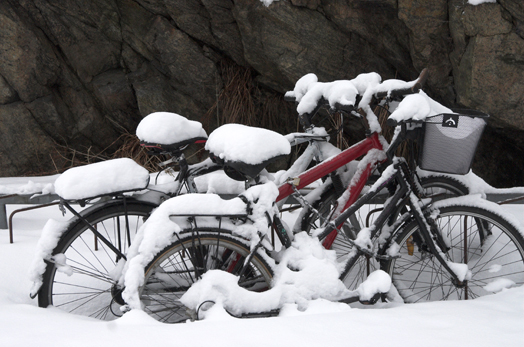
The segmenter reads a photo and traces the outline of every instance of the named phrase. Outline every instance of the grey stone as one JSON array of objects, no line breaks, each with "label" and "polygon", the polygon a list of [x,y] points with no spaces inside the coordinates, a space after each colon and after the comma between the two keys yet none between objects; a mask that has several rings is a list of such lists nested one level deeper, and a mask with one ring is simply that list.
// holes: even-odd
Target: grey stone
[{"label": "grey stone", "polygon": [[430,71],[428,84],[433,87],[441,97],[449,100],[455,97],[450,91],[451,82],[449,78],[452,68],[451,62],[449,56],[452,49],[448,21],[448,5],[446,0],[398,0],[398,13],[399,19],[403,21],[410,30],[410,51],[414,66],[419,71],[426,67]]},{"label": "grey stone", "polygon": [[500,3],[503,8],[510,13],[512,17],[513,17],[519,21],[524,22],[524,2],[520,0],[499,0],[498,3]]},{"label": "grey stone", "polygon": [[512,23],[504,18],[502,12],[503,11],[501,6],[495,3],[487,3],[477,6],[465,6],[462,18],[464,24],[465,34],[469,36],[477,36],[475,35],[488,36],[506,34],[512,31],[513,28]]},{"label": "grey stone", "polygon": [[458,77],[456,85],[458,94],[458,101],[462,104],[472,108],[483,110],[493,115],[499,120],[518,129],[524,130],[524,70],[524,40],[514,33],[504,35],[497,35],[485,37],[479,36],[471,38],[458,70]]},{"label": "grey stone", "polygon": [[174,89],[171,85],[168,78],[159,73],[153,73],[146,67],[136,73],[129,76],[135,93],[139,111],[141,116],[144,117],[151,113],[163,111],[168,112],[173,112],[197,120],[201,119],[207,109],[198,104],[190,95],[186,95]]},{"label": "grey stone", "polygon": [[5,104],[10,103],[16,101],[18,97],[16,93],[7,83],[4,78],[0,75],[0,104]]},{"label": "grey stone", "polygon": [[41,41],[39,35],[34,34],[36,29],[25,18],[20,16],[15,8],[11,6],[9,2],[2,1],[0,4],[0,21],[1,25],[0,36],[0,73],[6,81],[9,86],[16,92],[21,100],[25,102],[30,102],[37,98],[50,93],[48,85],[55,83],[57,80],[59,72],[59,64],[54,54],[47,43]]},{"label": "grey stone", "polygon": [[139,122],[141,118],[137,111],[137,105],[135,96],[132,89],[130,81],[122,70],[111,70],[94,77],[92,84],[95,95],[103,104],[103,108],[106,112],[105,117],[129,132],[134,133],[137,122]]},{"label": "grey stone", "polygon": [[55,172],[52,155],[56,153],[54,142],[42,129],[31,113],[26,107],[23,102],[18,102],[5,105],[0,105],[0,134],[2,134],[2,141],[0,141],[0,170],[4,176],[27,175],[33,174]]},{"label": "grey stone", "polygon": [[[292,87],[298,78],[309,72],[317,73],[321,81],[349,78],[363,72],[377,71],[385,78],[413,79],[425,67],[430,71],[425,92],[447,106],[476,108],[491,114],[486,143],[504,148],[505,156],[498,152],[495,162],[517,157],[523,152],[524,112],[524,2],[520,0],[502,0],[473,7],[463,0],[277,0],[267,7],[260,0],[5,0],[0,2],[0,137],[10,140],[0,150],[4,162],[0,174],[11,175],[60,169],[68,162],[57,153],[55,145],[66,146],[72,150],[113,151],[119,146],[118,138],[123,133],[133,133],[141,117],[156,111],[176,112],[192,119],[205,121],[211,112],[227,110],[227,101],[215,108],[219,95],[235,98],[232,83],[241,83],[245,89],[242,100],[250,100],[244,119],[254,119],[262,124],[262,118],[276,113],[275,105],[281,106],[282,93]],[[515,184],[516,175],[496,174],[497,165],[476,166],[476,170],[487,175],[493,184]],[[480,157],[488,157],[489,146],[480,148]],[[236,70],[249,78],[239,80],[232,77]],[[265,106],[271,100],[273,107]]]}]

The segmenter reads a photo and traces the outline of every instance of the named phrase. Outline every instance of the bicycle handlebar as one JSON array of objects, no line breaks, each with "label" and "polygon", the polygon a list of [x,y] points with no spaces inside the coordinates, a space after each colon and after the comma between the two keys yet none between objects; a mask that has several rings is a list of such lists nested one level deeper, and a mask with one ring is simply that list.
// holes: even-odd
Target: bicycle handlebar
[{"label": "bicycle handlebar", "polygon": [[[356,109],[354,105],[345,105],[337,102],[333,107],[330,105],[328,100],[321,96],[317,102],[316,106],[311,112],[307,113],[299,114],[299,118],[301,122],[305,129],[309,128],[312,125],[311,121],[313,117],[317,114],[319,110],[325,107],[328,107],[337,111],[341,111],[349,113]],[[284,95],[284,100],[287,101],[296,103],[296,97],[292,95]]]},{"label": "bicycle handlebar", "polygon": [[351,113],[355,110],[355,106],[353,105],[347,105],[341,104],[337,102],[338,103],[335,103],[334,109],[342,111],[349,113]]},{"label": "bicycle handlebar", "polygon": [[386,121],[386,125],[391,127],[395,127],[399,124],[398,123],[395,119],[389,118]]},{"label": "bicycle handlebar", "polygon": [[[406,89],[392,91],[389,95],[386,93],[380,93],[382,96],[376,95],[378,97],[384,97],[389,96],[391,98],[396,98],[410,94],[414,94],[420,91],[424,85],[427,80],[428,76],[428,69],[424,68],[417,79],[413,87]],[[395,127],[400,123],[396,120],[389,117],[386,121],[386,125],[391,127]]]},{"label": "bicycle handlebar", "polygon": [[[428,78],[428,69],[424,68],[421,72],[412,87],[401,89],[395,89],[377,92],[373,95],[377,100],[386,97],[391,100],[400,99],[404,96],[410,94],[414,94],[420,91]],[[323,107],[328,106],[332,109],[349,113],[349,114],[353,114],[356,109],[355,105],[347,104],[335,103],[335,105],[330,105],[329,101],[324,97],[320,97],[314,109],[310,112],[299,115],[301,121],[304,127],[307,128],[311,126],[311,118]],[[296,96],[290,93],[286,93],[284,96],[284,101],[297,102]],[[386,124],[393,127],[397,125],[396,121],[391,119],[387,119]]]},{"label": "bicycle handlebar", "polygon": [[312,141],[327,141],[329,137],[329,134],[321,135],[321,134],[299,133],[292,133],[285,135],[286,139],[290,142],[291,146],[295,146],[306,142]]},{"label": "bicycle handlebar", "polygon": [[294,95],[290,95],[286,93],[285,95],[284,93],[284,100],[288,102],[296,102],[296,97]]},{"label": "bicycle handlebar", "polygon": [[[351,112],[355,109],[354,105],[345,105],[337,102],[332,108],[336,110],[343,111],[350,113]],[[323,97],[321,97],[317,102],[317,107],[310,113],[308,114],[315,114],[321,108],[326,106],[330,106],[329,102]],[[284,94],[284,100],[290,102],[296,102],[296,97],[292,95],[288,95]]]},{"label": "bicycle handlebar", "polygon": [[394,99],[402,97],[409,94],[414,94],[420,91],[424,85],[428,77],[428,69],[424,68],[421,72],[414,85],[410,88],[400,89],[388,91],[379,92],[375,94],[375,97],[378,98],[388,97]]}]

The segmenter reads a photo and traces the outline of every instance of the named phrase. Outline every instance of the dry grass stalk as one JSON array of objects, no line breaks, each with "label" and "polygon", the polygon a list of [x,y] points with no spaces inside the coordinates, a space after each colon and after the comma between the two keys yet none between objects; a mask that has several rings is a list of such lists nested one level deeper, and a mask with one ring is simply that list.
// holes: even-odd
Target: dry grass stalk
[{"label": "dry grass stalk", "polygon": [[210,110],[209,109],[204,118],[206,124],[206,128],[210,131],[214,128],[227,123],[235,123],[266,128],[282,133],[294,131],[296,114],[292,112],[292,105],[284,101],[281,95],[261,89],[255,81],[256,74],[252,69],[240,66],[229,60],[224,60],[219,65],[220,74],[223,82],[223,87],[218,93],[217,100]]},{"label": "dry grass stalk", "polygon": [[[349,143],[346,136],[343,131],[339,131],[336,136],[336,147],[342,150],[349,148]],[[334,129],[340,129],[343,125],[343,114],[338,112],[334,114],[330,114],[329,118],[331,125]]]},{"label": "dry grass stalk", "polygon": [[[387,141],[391,142],[394,132],[394,128],[386,125],[386,122],[390,114],[387,108],[379,106],[376,107],[375,112],[379,120],[380,125],[382,129],[382,134]],[[410,162],[417,157],[417,153],[418,147],[411,142],[403,142],[397,149],[396,154],[397,156],[406,158]]]},{"label": "dry grass stalk", "polygon": [[206,116],[209,124],[212,115],[217,114],[217,126],[227,123],[252,124],[255,111],[255,107],[252,96],[254,87],[251,81],[252,70],[231,64],[221,63],[220,66],[222,73],[222,78],[224,85],[217,98],[217,102],[213,106],[207,113]]},{"label": "dry grass stalk", "polygon": [[[159,171],[157,164],[163,159],[156,156],[148,155],[146,150],[140,146],[140,142],[135,135],[128,133],[124,133],[110,145],[97,153],[93,152],[91,147],[88,147],[85,152],[80,151],[69,147],[65,145],[55,144],[55,153],[63,164],[61,168],[57,166],[54,159],[52,158],[57,173],[63,171],[68,168],[116,158],[131,158],[151,172]],[[117,150],[111,153],[110,149],[121,142]]]}]

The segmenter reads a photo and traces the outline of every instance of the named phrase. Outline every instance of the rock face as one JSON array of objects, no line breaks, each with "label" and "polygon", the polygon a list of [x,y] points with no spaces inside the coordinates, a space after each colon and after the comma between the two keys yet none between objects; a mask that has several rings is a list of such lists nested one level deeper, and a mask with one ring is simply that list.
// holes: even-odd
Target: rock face
[{"label": "rock face", "polygon": [[0,172],[3,176],[60,171],[72,162],[72,150],[96,153],[114,151],[122,144],[118,137],[123,133],[133,133],[141,117],[155,111],[170,111],[204,122],[209,131],[218,123],[233,120],[288,131],[295,125],[294,110],[282,101],[282,93],[292,87],[297,78],[314,71],[323,81],[350,78],[362,72],[377,71],[384,78],[414,79],[425,66],[431,71],[426,90],[430,95],[447,106],[473,108],[489,113],[491,117],[474,169],[491,184],[498,186],[524,185],[524,22],[524,1],[506,0],[473,6],[462,0],[281,0],[266,6],[258,0],[2,0],[0,4],[0,135]]}]

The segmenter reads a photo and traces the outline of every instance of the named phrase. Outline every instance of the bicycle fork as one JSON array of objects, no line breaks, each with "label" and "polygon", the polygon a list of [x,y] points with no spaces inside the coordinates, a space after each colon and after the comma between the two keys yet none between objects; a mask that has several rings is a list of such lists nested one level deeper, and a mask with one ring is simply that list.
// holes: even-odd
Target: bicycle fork
[{"label": "bicycle fork", "polygon": [[418,205],[419,200],[412,192],[410,195],[409,204],[419,227],[419,231],[426,246],[427,246],[430,253],[435,256],[444,269],[449,273],[453,284],[458,287],[464,287],[467,283],[467,275],[469,271],[461,271],[461,275],[452,267],[452,263],[446,260],[446,255],[444,254],[450,250],[444,239],[440,229],[436,224],[433,218],[429,217],[429,212],[425,214]]},{"label": "bicycle fork", "polygon": [[[383,210],[371,226],[371,232],[370,239],[375,239],[378,232],[386,228],[392,232],[395,230],[408,219],[409,215],[399,218],[389,225],[388,221],[392,215],[396,213],[398,206],[408,205],[411,211],[410,215],[415,219],[419,227],[419,232],[423,242],[427,246],[430,253],[434,255],[450,275],[455,286],[464,286],[467,272],[454,270],[455,266],[446,260],[445,252],[450,251],[439,228],[426,210],[421,204],[422,200],[413,192],[412,185],[407,177],[409,177],[409,172],[406,172],[406,167],[400,163],[395,164],[395,172],[388,177],[384,179],[384,183],[376,189],[379,191],[395,178],[399,186],[395,193],[388,200],[385,205]],[[319,236],[321,238],[326,236],[334,230],[335,230],[359,208],[373,198],[374,193],[366,193],[351,206],[326,226]],[[376,254],[370,250],[363,248],[352,242],[356,250],[352,256],[356,258],[363,254],[369,255],[381,260],[386,260],[392,258],[380,251]],[[393,239],[395,232],[389,236],[389,240]],[[353,260],[349,259],[348,264]]]}]

